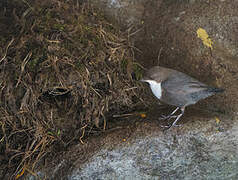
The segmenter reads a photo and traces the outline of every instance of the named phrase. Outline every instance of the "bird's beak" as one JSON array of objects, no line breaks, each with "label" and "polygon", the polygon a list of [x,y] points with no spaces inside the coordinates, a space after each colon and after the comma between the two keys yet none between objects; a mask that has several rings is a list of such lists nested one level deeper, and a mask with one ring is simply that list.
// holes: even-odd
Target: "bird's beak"
[{"label": "bird's beak", "polygon": [[145,79],[141,79],[140,82],[148,83],[148,80]]},{"label": "bird's beak", "polygon": [[144,77],[139,80],[139,81],[143,82],[147,82],[148,79],[150,79],[146,77],[148,76],[144,76]]}]

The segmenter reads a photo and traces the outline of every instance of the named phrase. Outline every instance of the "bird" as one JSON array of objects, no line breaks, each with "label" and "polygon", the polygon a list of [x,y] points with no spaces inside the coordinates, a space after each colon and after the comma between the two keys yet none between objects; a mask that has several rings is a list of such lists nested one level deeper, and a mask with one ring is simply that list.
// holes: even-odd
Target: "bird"
[{"label": "bird", "polygon": [[[223,93],[224,89],[209,86],[186,74],[173,69],[163,67],[159,66],[155,66],[150,69],[146,71],[144,77],[139,81],[145,82],[149,84],[153,94],[162,102],[166,104],[171,105],[176,107],[172,113],[167,116],[164,116],[160,119],[165,119],[169,120],[173,118],[175,119],[172,124],[168,125],[168,129],[173,126],[179,126],[176,124],[183,115],[186,107],[190,105],[195,104],[199,101],[213,95],[217,93]],[[180,110],[180,114],[175,115],[178,110]]]}]

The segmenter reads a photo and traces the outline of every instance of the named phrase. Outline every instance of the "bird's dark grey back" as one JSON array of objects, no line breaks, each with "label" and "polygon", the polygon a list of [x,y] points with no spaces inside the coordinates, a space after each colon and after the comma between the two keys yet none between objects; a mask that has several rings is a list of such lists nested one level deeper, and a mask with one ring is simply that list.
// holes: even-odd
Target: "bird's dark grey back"
[{"label": "bird's dark grey back", "polygon": [[161,100],[167,102],[168,102],[172,105],[174,105],[180,107],[187,106],[193,104],[194,104],[198,101],[214,94],[214,92],[210,91],[210,87],[203,83],[202,83],[195,79],[181,72],[171,73],[166,80],[161,83],[163,90],[164,90],[163,95]]}]

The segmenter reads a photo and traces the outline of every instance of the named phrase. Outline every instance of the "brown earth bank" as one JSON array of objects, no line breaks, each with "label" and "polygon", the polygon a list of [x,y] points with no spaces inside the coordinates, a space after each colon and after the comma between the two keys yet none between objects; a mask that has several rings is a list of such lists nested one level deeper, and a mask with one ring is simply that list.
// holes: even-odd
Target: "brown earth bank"
[{"label": "brown earth bank", "polygon": [[0,130],[1,140],[0,150],[1,154],[1,178],[19,178],[26,172],[34,172],[35,167],[39,161],[59,152],[66,150],[73,144],[83,142],[88,135],[99,134],[109,128],[108,122],[117,114],[123,114],[137,111],[139,107],[144,107],[143,102],[138,92],[143,92],[143,87],[134,79],[138,79],[142,76],[140,66],[134,62],[134,48],[130,43],[129,38],[131,32],[123,33],[118,28],[107,21],[103,14],[86,2],[80,1],[71,2],[55,0],[33,1],[1,1],[0,24],[1,28],[0,33],[0,80],[0,110],[1,126]]}]

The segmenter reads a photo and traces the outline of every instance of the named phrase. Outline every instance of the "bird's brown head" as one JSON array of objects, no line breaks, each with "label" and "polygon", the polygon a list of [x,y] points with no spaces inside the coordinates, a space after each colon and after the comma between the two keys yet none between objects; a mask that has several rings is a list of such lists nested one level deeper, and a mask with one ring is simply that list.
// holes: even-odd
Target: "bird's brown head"
[{"label": "bird's brown head", "polygon": [[146,72],[144,76],[141,80],[143,82],[147,82],[149,80],[153,80],[159,83],[166,80],[169,76],[171,73],[171,69],[163,68],[165,67],[156,66],[152,68],[147,71]]}]

